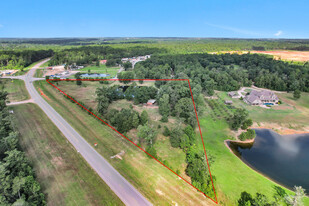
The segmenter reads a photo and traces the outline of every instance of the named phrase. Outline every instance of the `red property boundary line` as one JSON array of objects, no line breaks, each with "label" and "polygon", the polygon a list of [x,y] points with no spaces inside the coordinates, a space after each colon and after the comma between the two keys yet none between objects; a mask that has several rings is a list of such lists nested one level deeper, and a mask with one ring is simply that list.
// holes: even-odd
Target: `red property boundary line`
[{"label": "red property boundary line", "polygon": [[[190,83],[189,79],[47,79],[46,81],[55,88],[73,101],[91,114],[93,115],[99,120],[108,126],[127,140],[151,157],[166,168],[168,169],[194,188],[200,192],[215,203],[218,204],[218,202],[214,185],[213,180],[210,169],[207,155],[204,142],[202,135],[200,124],[198,118],[197,112],[194,100]],[[113,127],[111,126],[106,122],[90,111],[70,96],[58,88],[58,87],[51,83],[53,81],[120,81],[118,80],[125,81],[187,81],[189,86],[190,91],[195,112],[199,129],[201,138],[202,140],[204,151],[209,172],[215,197],[215,200],[210,197],[194,186],[189,182],[185,179],[172,170],[157,159],[151,155],[142,148],[126,137]]]}]

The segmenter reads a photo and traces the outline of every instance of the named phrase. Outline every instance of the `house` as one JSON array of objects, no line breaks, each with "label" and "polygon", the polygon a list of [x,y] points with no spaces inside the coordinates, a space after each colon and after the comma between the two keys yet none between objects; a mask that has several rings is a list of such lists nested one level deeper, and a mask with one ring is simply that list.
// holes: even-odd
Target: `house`
[{"label": "house", "polygon": [[150,99],[149,101],[148,99],[147,105],[151,106],[151,105],[155,104],[156,100],[154,99]]},{"label": "house", "polygon": [[244,99],[245,102],[250,105],[273,105],[278,103],[279,99],[274,93],[274,92],[267,90],[255,91],[257,90],[252,90],[249,95],[247,95]]},{"label": "house", "polygon": [[100,60],[100,64],[106,64],[107,60]]},{"label": "house", "polygon": [[240,98],[241,97],[238,92],[231,91],[233,92],[228,92],[228,96],[230,96],[232,98]]},{"label": "house", "polygon": [[232,105],[234,103],[230,100],[226,100],[223,102],[227,105]]}]

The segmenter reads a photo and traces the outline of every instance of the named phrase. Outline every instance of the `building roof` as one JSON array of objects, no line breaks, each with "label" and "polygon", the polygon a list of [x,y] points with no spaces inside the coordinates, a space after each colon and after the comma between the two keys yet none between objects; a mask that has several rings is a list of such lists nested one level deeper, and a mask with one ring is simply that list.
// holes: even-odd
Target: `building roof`
[{"label": "building roof", "polygon": [[250,94],[247,97],[246,95],[246,100],[251,103],[255,102],[256,103],[257,103],[263,100],[266,101],[275,100],[279,100],[279,99],[274,93],[274,92],[267,90],[263,90],[259,91],[255,90],[252,90]]},{"label": "building roof", "polygon": [[147,103],[149,103],[153,104],[157,101],[154,99],[150,99],[150,101],[149,99]]},{"label": "building roof", "polygon": [[231,96],[239,96],[238,92],[232,91],[233,92],[228,92],[228,95]]}]

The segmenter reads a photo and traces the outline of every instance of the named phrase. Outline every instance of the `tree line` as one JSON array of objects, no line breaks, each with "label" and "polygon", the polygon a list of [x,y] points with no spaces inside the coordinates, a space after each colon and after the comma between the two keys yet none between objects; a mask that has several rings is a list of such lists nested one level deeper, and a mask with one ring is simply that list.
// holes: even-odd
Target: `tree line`
[{"label": "tree line", "polygon": [[18,69],[22,70],[23,68],[28,66],[33,63],[48,57],[50,57],[54,54],[53,50],[25,50],[15,51],[11,50],[13,51],[0,51],[0,68],[3,69]]},{"label": "tree line", "polygon": [[0,91],[0,205],[6,206],[13,205],[46,205],[45,195],[43,193],[40,185],[35,178],[35,174],[31,165],[24,152],[21,151],[18,138],[18,133],[14,131],[9,112],[9,110],[5,103],[7,97],[7,93]]},{"label": "tree line", "polygon": [[183,79],[190,79],[193,88],[200,86],[202,91],[210,95],[214,95],[214,90],[227,91],[237,90],[243,86],[250,86],[254,83],[256,86],[280,91],[292,91],[299,90],[305,92],[309,92],[309,63],[301,65],[290,64],[286,62],[274,60],[270,57],[256,54],[245,54],[241,55],[235,54],[222,54],[218,55],[206,54],[181,54],[179,55],[155,55],[143,62],[136,63],[134,70],[135,77],[139,79],[149,78],[152,79],[168,79],[172,78]]},{"label": "tree line", "polygon": [[95,45],[97,46],[90,46],[74,47],[67,49],[60,50],[55,52],[49,63],[51,65],[58,65],[62,64],[73,65],[73,64],[82,65],[91,64],[99,60],[107,59],[106,66],[114,66],[122,63],[121,59],[125,57],[132,57],[151,54],[158,53],[164,53],[165,51],[164,49],[154,48],[143,47],[139,46],[124,48],[114,48],[110,46],[101,46]]}]

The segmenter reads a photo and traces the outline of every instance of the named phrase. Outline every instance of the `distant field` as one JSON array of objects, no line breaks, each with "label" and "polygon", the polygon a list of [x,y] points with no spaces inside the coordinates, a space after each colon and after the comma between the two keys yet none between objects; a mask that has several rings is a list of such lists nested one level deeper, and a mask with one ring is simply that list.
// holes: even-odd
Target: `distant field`
[{"label": "distant field", "polygon": [[[98,146],[94,148],[108,161],[133,185],[146,197],[153,203],[156,205],[170,205],[176,203],[186,205],[212,205],[213,203],[195,190],[182,180],[154,160],[147,157],[144,152],[141,151],[120,136],[108,127],[97,121],[94,117],[83,111],[80,107],[64,98],[60,93],[44,81],[35,82],[35,86],[41,89],[49,98],[48,102],[92,145],[97,142]],[[162,150],[163,154],[169,155],[173,156],[179,160],[176,156],[183,153],[180,149],[176,149],[172,150],[171,147],[164,146]],[[125,151],[125,155],[123,156],[123,160],[109,158],[123,150]],[[184,171],[181,171],[181,175],[185,177]],[[179,163],[175,162],[174,161],[173,166]]]},{"label": "distant field", "polygon": [[69,143],[58,129],[38,106],[34,104],[25,104],[11,107],[14,111],[14,121],[17,129],[21,135],[20,139],[21,145],[34,167],[36,174],[45,194],[47,194],[47,205],[124,205],[119,199],[101,179],[90,167],[87,163],[76,151],[73,146]]},{"label": "distant field", "polygon": [[11,79],[0,79],[0,84],[1,89],[8,92],[8,100],[11,102],[16,102],[26,100],[30,98],[30,96],[28,92],[25,87],[25,84],[23,80]]},{"label": "distant field", "polygon": [[104,65],[100,65],[100,67],[94,66],[89,66],[79,70],[81,72],[88,72],[89,69],[91,73],[99,73],[110,74],[111,79],[112,78],[115,77],[119,69],[119,67],[106,67],[106,65],[102,64]]}]

